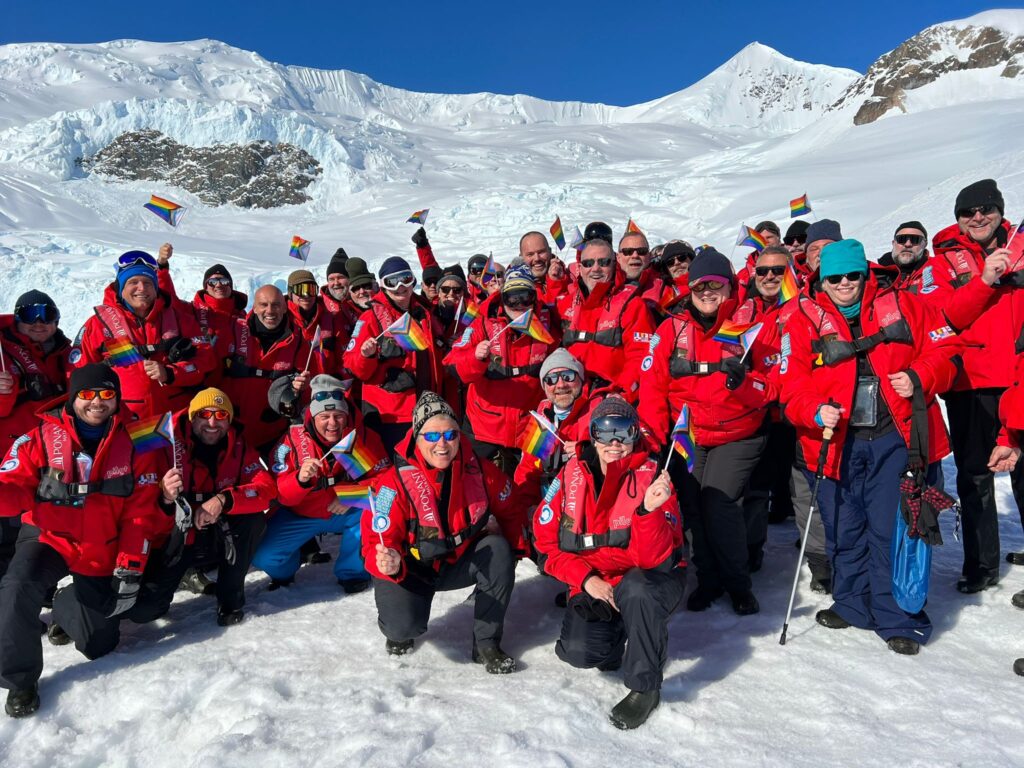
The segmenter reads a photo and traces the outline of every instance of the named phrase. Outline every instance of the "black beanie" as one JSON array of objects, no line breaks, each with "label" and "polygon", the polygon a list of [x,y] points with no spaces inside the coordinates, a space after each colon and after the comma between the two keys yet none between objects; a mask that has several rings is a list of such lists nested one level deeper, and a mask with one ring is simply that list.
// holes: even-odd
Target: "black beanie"
[{"label": "black beanie", "polygon": [[915,229],[921,232],[923,236],[927,239],[927,232],[924,226],[920,222],[912,220],[901,224],[895,229],[894,235],[904,229]]},{"label": "black beanie", "polygon": [[661,256],[661,261],[666,262],[671,258],[678,256],[682,256],[690,260],[695,259],[695,252],[691,245],[684,241],[671,241],[664,246]]},{"label": "black beanie", "polygon": [[347,277],[346,263],[349,257],[343,248],[339,247],[336,251],[329,263],[325,274],[329,277],[332,274],[342,274]]},{"label": "black beanie", "polygon": [[802,235],[806,235],[808,229],[810,225],[809,222],[802,220],[796,220],[789,225],[785,237],[794,237]]},{"label": "black beanie", "polygon": [[994,204],[1002,215],[1004,211],[1004,202],[1003,197],[998,188],[995,179],[983,179],[967,186],[960,191],[955,201],[954,215],[958,216],[959,211],[979,206]]},{"label": "black beanie", "polygon": [[204,274],[203,283],[204,286],[209,279],[214,276],[223,276],[228,278],[233,284],[233,280],[226,267],[220,264],[215,264],[208,269]]},{"label": "black beanie", "polygon": [[438,282],[439,287],[444,282],[456,281],[464,290],[466,287],[466,280],[465,273],[461,265],[456,264],[443,269],[442,274]]},{"label": "black beanie", "polygon": [[442,269],[439,266],[433,265],[425,268],[422,273],[423,282],[426,283],[430,282],[436,284],[443,275]]},{"label": "black beanie", "polygon": [[781,236],[781,232],[779,227],[774,221],[766,220],[757,224],[754,231],[760,232],[765,230],[773,232],[777,236]]},{"label": "black beanie", "polygon": [[51,297],[39,290],[33,289],[18,297],[15,304],[15,312],[20,308],[39,304],[51,307],[56,310],[58,319],[60,315],[55,303]]},{"label": "black beanie", "polygon": [[688,283],[693,285],[706,278],[718,278],[726,280],[731,284],[734,273],[731,263],[728,258],[711,246],[706,246],[701,249],[692,262],[687,275]]},{"label": "black beanie", "polygon": [[471,271],[475,267],[481,267],[485,266],[488,260],[488,257],[482,254],[475,254],[468,260],[468,267]]},{"label": "black beanie", "polygon": [[69,387],[70,399],[74,399],[79,391],[86,389],[114,389],[117,393],[118,400],[121,396],[121,386],[118,374],[109,365],[102,363],[90,363],[73,370],[70,377]]}]

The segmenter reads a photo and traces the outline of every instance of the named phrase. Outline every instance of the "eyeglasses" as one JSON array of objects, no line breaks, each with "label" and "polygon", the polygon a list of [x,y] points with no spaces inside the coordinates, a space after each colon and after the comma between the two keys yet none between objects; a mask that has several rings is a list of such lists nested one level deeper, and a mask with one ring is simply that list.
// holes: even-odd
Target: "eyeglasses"
[{"label": "eyeglasses", "polygon": [[986,216],[987,216],[997,212],[998,208],[995,204],[987,204],[958,210],[956,211],[958,218],[965,218],[969,219],[974,217],[978,212]]},{"label": "eyeglasses", "polygon": [[319,287],[314,283],[305,282],[291,286],[289,290],[291,294],[299,296],[307,297],[315,295]]},{"label": "eyeglasses", "polygon": [[312,394],[312,399],[318,402],[321,402],[332,399],[339,400],[344,400],[345,394],[341,389],[334,389],[332,390],[324,390],[318,391]]},{"label": "eyeglasses", "polygon": [[199,410],[196,414],[198,417],[204,420],[214,419],[216,421],[224,421],[229,419],[229,415],[227,411],[220,409],[208,408],[204,408]]},{"label": "eyeglasses", "polygon": [[555,371],[548,374],[543,377],[543,383],[549,386],[554,386],[560,381],[567,383],[571,383],[577,381],[578,375],[576,371],[569,369]]},{"label": "eyeglasses", "polygon": [[894,242],[900,245],[914,245],[912,246],[920,245],[925,239],[924,235],[905,234],[901,235],[896,235],[894,238]]},{"label": "eyeglasses", "polygon": [[616,440],[625,445],[633,444],[639,436],[639,426],[635,420],[626,416],[605,416],[591,423],[590,428],[590,435],[593,441],[607,445]]},{"label": "eyeglasses", "polygon": [[755,267],[755,274],[759,277],[765,277],[771,274],[775,276],[782,276],[786,271],[788,267],[784,266],[761,266]]},{"label": "eyeglasses", "polygon": [[15,316],[18,321],[29,325],[37,323],[51,323],[56,322],[60,319],[60,314],[56,307],[46,304],[34,304],[18,307],[15,311]]},{"label": "eyeglasses", "polygon": [[114,399],[117,394],[114,389],[106,388],[100,389],[83,389],[78,392],[76,396],[78,399],[90,401],[98,397],[101,400],[108,401]]},{"label": "eyeglasses", "polygon": [[536,294],[534,291],[526,290],[515,290],[502,294],[502,302],[505,306],[519,308],[531,307],[535,302]]},{"label": "eyeglasses", "polygon": [[803,245],[807,243],[807,238],[806,234],[800,234],[798,235],[786,236],[783,241],[786,246],[797,244]]},{"label": "eyeglasses", "polygon": [[138,264],[143,264],[156,269],[158,265],[155,259],[148,253],[141,251],[130,251],[123,254],[118,258],[117,264],[118,270]]},{"label": "eyeglasses", "polygon": [[620,253],[625,256],[631,256],[635,254],[642,256],[646,256],[650,253],[650,249],[646,247],[638,247],[636,248],[621,248]]},{"label": "eyeglasses", "polygon": [[429,443],[438,443],[443,436],[446,442],[452,442],[460,437],[460,431],[457,429],[448,429],[450,430],[439,431],[421,432],[419,436]]},{"label": "eyeglasses", "polygon": [[413,287],[416,283],[416,279],[411,272],[401,272],[384,277],[381,281],[385,288],[392,290],[396,290],[401,287]]},{"label": "eyeglasses", "polygon": [[456,295],[462,294],[465,290],[460,286],[457,285],[453,286],[442,286],[438,289],[441,294],[447,295],[451,294]]},{"label": "eyeglasses", "polygon": [[839,275],[829,275],[824,278],[830,285],[838,285],[845,279],[852,283],[858,282],[864,277],[864,273],[860,271],[853,272]]},{"label": "eyeglasses", "polygon": [[232,283],[231,279],[224,277],[211,277],[206,281],[206,285],[212,287],[229,287]]},{"label": "eyeglasses", "polygon": [[604,258],[592,259],[582,259],[579,264],[584,268],[590,269],[596,265],[602,268],[610,267],[614,260],[610,257],[602,257]]},{"label": "eyeglasses", "polygon": [[704,280],[691,285],[691,293],[699,293],[707,291],[720,291],[726,287],[726,283],[715,280]]}]

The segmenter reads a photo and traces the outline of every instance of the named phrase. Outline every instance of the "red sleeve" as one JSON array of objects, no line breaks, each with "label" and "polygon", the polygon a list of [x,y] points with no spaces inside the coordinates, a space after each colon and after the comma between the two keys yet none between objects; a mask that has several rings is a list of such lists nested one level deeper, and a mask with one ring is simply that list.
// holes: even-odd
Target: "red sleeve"
[{"label": "red sleeve", "polygon": [[782,335],[781,346],[783,356],[779,371],[779,379],[782,388],[780,401],[784,404],[786,418],[795,425],[811,429],[816,427],[815,417],[820,406],[828,402],[828,393],[819,391],[812,379],[813,362],[817,356],[811,351],[810,322],[800,314],[793,314],[786,326],[786,332]]},{"label": "red sleeve", "polygon": [[558,475],[559,486],[552,499],[542,501],[535,512],[533,519],[534,544],[543,564],[544,572],[574,588],[582,589],[582,583],[594,570],[586,560],[577,554],[564,552],[560,549],[558,540],[559,516],[558,512],[563,504],[562,482],[564,478],[564,471]]},{"label": "red sleeve", "polygon": [[46,465],[45,454],[39,429],[34,429],[30,434],[30,441],[19,446],[12,445],[5,456],[0,473],[0,517],[17,517],[35,505],[35,491],[39,482],[41,468]]},{"label": "red sleeve", "polygon": [[425,247],[416,249],[417,255],[422,269],[425,269],[429,267],[440,267],[432,251],[431,247],[428,243]]},{"label": "red sleeve", "polygon": [[631,524],[632,529],[629,547],[637,567],[644,569],[652,569],[666,561],[682,543],[682,533],[679,506],[674,492],[665,503],[653,512],[642,514],[635,512]]},{"label": "red sleeve", "polygon": [[232,499],[232,506],[229,514],[247,514],[266,510],[276,495],[277,489],[273,477],[263,464],[258,453],[253,448],[246,446],[243,458],[243,466],[239,484],[229,489]]},{"label": "red sleeve", "polygon": [[169,270],[169,265],[165,265],[157,268],[157,285],[158,289],[167,293],[175,301],[179,300],[174,283]]},{"label": "red sleeve", "polygon": [[674,425],[670,409],[669,397],[670,379],[668,366],[669,358],[675,335],[674,321],[670,318],[660,324],[649,345],[648,354],[640,366],[640,393],[638,412],[644,430],[659,449],[666,444],[669,432]]},{"label": "red sleeve", "polygon": [[476,358],[475,353],[476,346],[487,338],[484,331],[484,319],[482,315],[474,320],[444,359],[443,364],[454,368],[456,374],[461,381],[468,384],[482,379],[487,371],[489,360],[480,361]]},{"label": "red sleeve", "polygon": [[370,379],[376,371],[379,361],[376,356],[368,358],[363,356],[360,350],[364,342],[379,335],[382,330],[372,309],[368,309],[361,314],[355,326],[350,340],[343,357],[344,366],[359,380],[366,381]]},{"label": "red sleeve", "polygon": [[622,317],[624,361],[622,370],[616,382],[630,401],[635,401],[639,386],[642,360],[647,356],[651,337],[655,329],[654,320],[645,301],[637,294],[630,302]]},{"label": "red sleeve", "polygon": [[963,342],[946,323],[945,319],[939,311],[929,306],[911,294],[900,294],[900,304],[911,325],[915,346],[914,362],[910,366],[920,379],[926,400],[930,400],[952,388],[960,368],[952,361],[963,353]]},{"label": "red sleeve", "polygon": [[[374,485],[379,489],[386,487],[396,493],[388,511],[389,523],[387,530],[380,533],[373,530],[371,513],[364,512],[360,521],[362,553],[366,570],[374,577],[400,583],[405,577],[407,572],[405,557],[409,556],[407,541],[407,520],[411,513],[408,500],[401,488],[396,470],[388,469],[380,477],[380,481]],[[400,568],[396,574],[389,576],[380,572],[376,564],[376,548],[383,538],[384,547],[396,550],[402,557]]]},{"label": "red sleeve", "polygon": [[102,362],[105,356],[103,326],[97,317],[93,316],[87,319],[83,326],[79,343],[79,348],[82,353],[77,368],[89,363]]}]

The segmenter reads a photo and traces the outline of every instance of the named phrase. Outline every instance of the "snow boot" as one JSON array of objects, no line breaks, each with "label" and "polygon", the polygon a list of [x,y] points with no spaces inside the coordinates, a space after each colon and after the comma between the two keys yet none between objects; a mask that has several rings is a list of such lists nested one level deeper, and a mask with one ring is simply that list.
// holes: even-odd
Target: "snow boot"
[{"label": "snow boot", "polygon": [[268,587],[268,591],[275,591],[283,587],[290,587],[294,582],[294,578],[280,579],[274,579],[272,578]]},{"label": "snow boot", "polygon": [[68,645],[72,641],[69,635],[56,623],[51,623],[48,628],[46,634],[51,645],[58,646]]},{"label": "snow boot", "polygon": [[1011,552],[1006,555],[1006,562],[1015,565],[1024,565],[1024,552]]},{"label": "snow boot", "polygon": [[356,594],[364,591],[370,587],[371,582],[367,579],[339,579],[338,583],[346,594]]},{"label": "snow boot", "polygon": [[901,655],[915,655],[919,653],[920,643],[912,638],[897,636],[891,638],[886,641],[887,646],[894,652]]},{"label": "snow boot", "polygon": [[240,609],[225,612],[218,609],[217,618],[217,624],[222,627],[226,627],[236,625],[242,622],[244,618],[244,611]]},{"label": "snow boot", "polygon": [[815,619],[818,624],[830,629],[845,629],[852,625],[831,608],[818,611],[815,616]]},{"label": "snow boot", "polygon": [[688,611],[695,612],[703,611],[710,607],[717,598],[721,596],[725,591],[721,588],[710,588],[702,586],[698,584],[698,586],[687,600],[686,606]]},{"label": "snow boot", "polygon": [[414,644],[414,640],[412,639],[401,641],[394,641],[387,638],[385,646],[387,654],[390,656],[402,656],[412,651]]},{"label": "snow boot", "polygon": [[1011,598],[1011,604],[1018,608],[1024,609],[1024,590],[1021,590],[1013,595]]},{"label": "snow boot", "polygon": [[195,568],[189,568],[183,576],[178,588],[198,595],[214,595],[216,590],[216,582],[208,578],[203,571]]},{"label": "snow boot", "polygon": [[730,593],[731,600],[733,609],[736,614],[742,616],[755,614],[759,612],[759,604],[756,598],[752,592],[748,590],[743,592]]},{"label": "snow boot", "polygon": [[1015,673],[1020,676],[1024,676],[1024,658],[1019,658],[1015,660],[1013,668]]},{"label": "snow boot", "polygon": [[304,543],[300,549],[300,556],[302,565],[313,565],[326,563],[331,561],[331,554],[322,551],[316,538],[314,537]]},{"label": "snow boot", "polygon": [[660,703],[660,690],[646,692],[632,691],[613,708],[610,714],[610,721],[616,727],[622,730],[632,730],[643,724]]},{"label": "snow boot", "polygon": [[486,672],[490,674],[509,674],[516,671],[516,661],[503,651],[497,644],[480,647],[474,646],[472,654],[472,659],[474,663],[484,664]]},{"label": "snow boot", "polygon": [[991,586],[998,584],[998,576],[978,575],[979,576],[967,577],[962,578],[957,582],[956,589],[963,594],[974,594],[982,591]]},{"label": "snow boot", "polygon": [[13,718],[22,718],[27,717],[33,714],[39,709],[40,703],[37,685],[33,685],[31,688],[19,690],[10,690],[7,697],[5,707],[5,711],[7,715]]}]

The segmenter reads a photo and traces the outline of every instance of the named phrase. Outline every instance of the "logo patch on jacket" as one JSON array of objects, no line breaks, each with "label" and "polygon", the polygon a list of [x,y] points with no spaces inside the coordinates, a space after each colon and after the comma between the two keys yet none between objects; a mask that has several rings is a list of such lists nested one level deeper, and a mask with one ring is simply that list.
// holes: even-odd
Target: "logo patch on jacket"
[{"label": "logo patch on jacket", "polygon": [[659,334],[655,333],[650,336],[648,355],[652,355],[660,343],[660,338]]},{"label": "logo patch on jacket", "polygon": [[552,480],[543,500],[546,503],[550,503],[554,499],[560,488],[561,484],[560,479],[556,478]]},{"label": "logo patch on jacket", "polygon": [[374,505],[376,512],[380,515],[385,515],[389,513],[394,501],[397,496],[397,491],[387,486],[382,486],[374,496]]},{"label": "logo patch on jacket", "polygon": [[0,472],[9,472],[15,470],[19,465],[19,460],[16,458],[10,458],[1,465],[0,466]]},{"label": "logo patch on jacket", "polygon": [[538,520],[539,524],[545,525],[551,522],[554,516],[553,510],[549,504],[545,504],[542,508]]},{"label": "logo patch on jacket", "polygon": [[645,372],[649,370],[653,367],[653,358],[650,354],[643,359],[641,366],[641,370]]},{"label": "logo patch on jacket", "polygon": [[358,335],[365,321],[358,320],[354,327],[349,341],[346,347],[346,351],[350,351],[354,349]]},{"label": "logo patch on jacket", "polygon": [[932,341],[939,341],[942,339],[952,337],[956,335],[952,328],[950,326],[946,325],[929,332],[929,336]]}]

